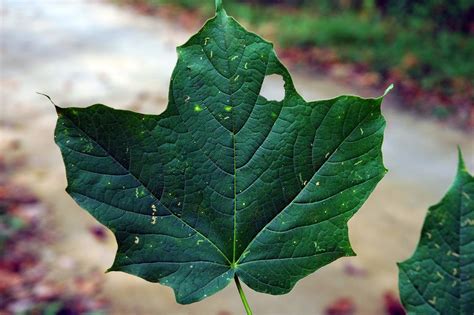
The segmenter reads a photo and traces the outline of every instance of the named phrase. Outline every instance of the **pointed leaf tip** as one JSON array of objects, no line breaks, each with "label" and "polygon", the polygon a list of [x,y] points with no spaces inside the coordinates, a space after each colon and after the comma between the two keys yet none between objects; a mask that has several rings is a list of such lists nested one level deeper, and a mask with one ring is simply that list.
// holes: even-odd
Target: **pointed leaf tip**
[{"label": "pointed leaf tip", "polygon": [[58,116],[62,115],[61,114],[61,111],[64,109],[60,107],[60,106],[55,103],[54,102],[51,97],[46,94],[38,92],[35,92],[38,94],[43,96],[47,98],[52,105],[53,105]]},{"label": "pointed leaf tip", "polygon": [[58,105],[54,103],[50,96],[49,96],[46,94],[38,92],[36,92],[36,93],[45,97],[50,101],[50,103],[56,107],[58,107]]},{"label": "pointed leaf tip", "polygon": [[464,160],[462,151],[460,146],[458,144],[458,171],[462,171],[466,170],[465,160],[464,162]]},{"label": "pointed leaf tip", "polygon": [[394,84],[390,84],[385,91],[383,95],[383,97],[384,97],[389,94],[394,87]]}]

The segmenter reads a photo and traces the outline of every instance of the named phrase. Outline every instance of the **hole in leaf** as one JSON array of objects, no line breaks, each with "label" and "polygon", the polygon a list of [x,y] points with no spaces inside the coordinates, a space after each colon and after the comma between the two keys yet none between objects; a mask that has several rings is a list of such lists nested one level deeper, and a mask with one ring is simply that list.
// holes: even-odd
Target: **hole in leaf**
[{"label": "hole in leaf", "polygon": [[264,97],[270,101],[282,101],[285,97],[285,92],[284,85],[285,83],[281,75],[274,74],[265,77],[261,90],[260,95]]}]

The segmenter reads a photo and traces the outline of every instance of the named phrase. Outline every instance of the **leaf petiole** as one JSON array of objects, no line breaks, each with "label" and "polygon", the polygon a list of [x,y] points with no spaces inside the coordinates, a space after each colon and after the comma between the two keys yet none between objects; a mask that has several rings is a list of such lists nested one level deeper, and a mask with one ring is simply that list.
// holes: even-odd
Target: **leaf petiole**
[{"label": "leaf petiole", "polygon": [[215,0],[216,12],[218,12],[222,10],[222,0]]},{"label": "leaf petiole", "polygon": [[247,314],[248,315],[252,315],[253,313],[248,303],[244,292],[240,283],[239,279],[237,275],[234,275],[234,279],[238,290],[242,301]]}]

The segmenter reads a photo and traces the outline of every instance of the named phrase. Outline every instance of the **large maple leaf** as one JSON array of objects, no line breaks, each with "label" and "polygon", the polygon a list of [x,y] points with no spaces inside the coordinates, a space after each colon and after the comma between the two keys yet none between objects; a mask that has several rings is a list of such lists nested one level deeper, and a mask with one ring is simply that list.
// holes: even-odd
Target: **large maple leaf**
[{"label": "large maple leaf", "polygon": [[[288,293],[298,280],[340,257],[354,255],[348,239],[347,222],[361,206],[386,172],[382,160],[381,147],[385,122],[379,109],[383,98],[365,99],[354,96],[343,96],[330,100],[306,102],[296,91],[289,73],[276,57],[272,44],[247,31],[225,12],[219,3],[217,13],[192,39],[177,49],[179,58],[171,80],[168,108],[159,116],[116,110],[99,104],[85,108],[57,108],[59,118],[55,135],[66,165],[68,184],[67,191],[80,206],[113,231],[118,242],[118,251],[111,270],[125,272],[172,287],[180,304],[196,302],[221,290],[233,279],[242,279],[251,289],[272,294]],[[265,76],[280,75],[284,81],[285,98],[281,101],[271,101],[259,95]]]}]

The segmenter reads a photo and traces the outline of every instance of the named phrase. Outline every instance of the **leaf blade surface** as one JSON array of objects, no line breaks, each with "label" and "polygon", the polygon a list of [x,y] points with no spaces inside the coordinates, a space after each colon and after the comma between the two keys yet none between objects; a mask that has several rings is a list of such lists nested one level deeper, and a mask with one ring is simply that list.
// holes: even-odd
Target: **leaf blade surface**
[{"label": "leaf blade surface", "polygon": [[[68,180],[68,192],[76,202],[114,232],[119,246],[114,263],[110,270],[126,272],[173,287],[178,302],[186,304],[198,301],[223,289],[236,274],[250,287],[261,292],[279,294],[288,293],[298,280],[337,258],[354,254],[350,246],[346,224],[366,199],[386,172],[382,159],[381,148],[385,123],[380,111],[382,98],[364,99],[353,96],[343,96],[332,100],[306,102],[296,91],[289,73],[278,59],[271,44],[244,29],[222,9],[203,28],[178,50],[178,61],[171,79],[168,106],[165,112],[158,116],[115,110],[98,104],[87,108],[57,108],[59,117],[55,135],[65,162]],[[273,74],[281,75],[285,83],[285,97],[281,102],[268,100],[259,94],[264,78]]]},{"label": "leaf blade surface", "polygon": [[399,264],[399,287],[402,301],[409,314],[454,314],[471,315],[474,309],[474,178],[467,171],[460,152],[458,170],[455,180],[448,192],[439,203],[429,208],[421,234],[419,243],[413,255],[405,261]]}]

